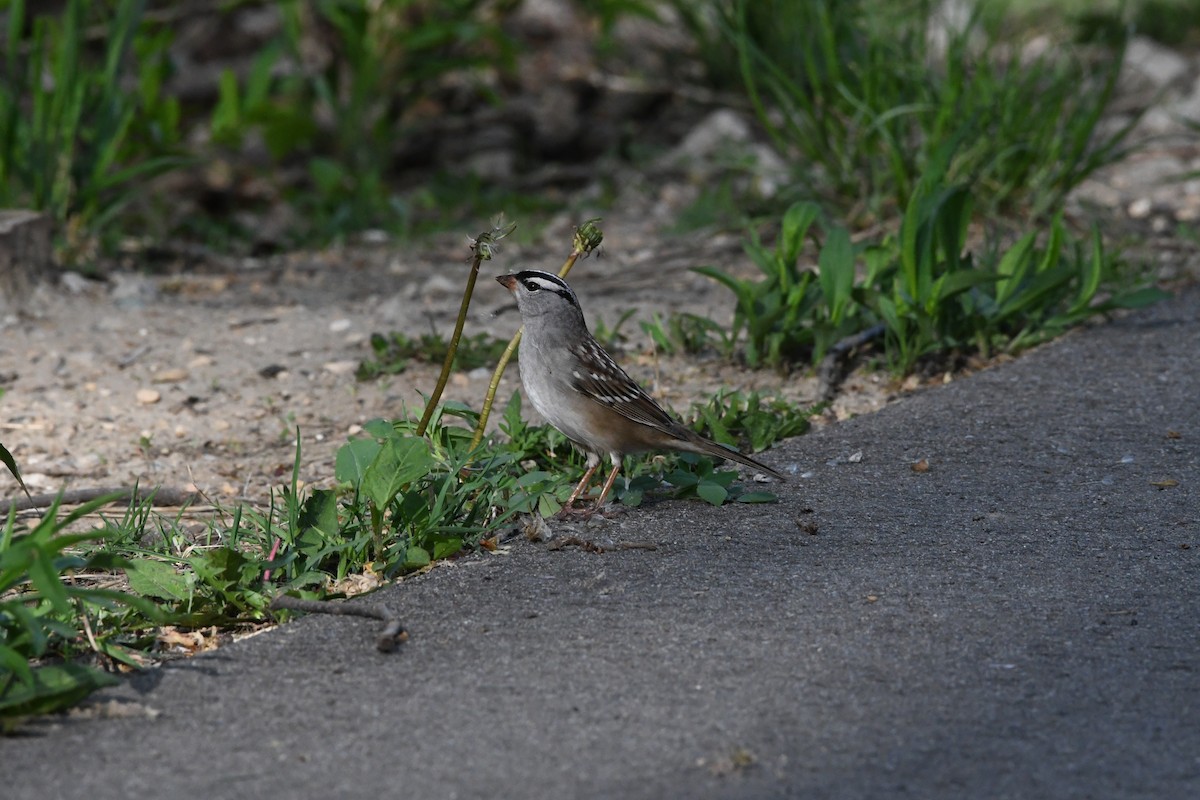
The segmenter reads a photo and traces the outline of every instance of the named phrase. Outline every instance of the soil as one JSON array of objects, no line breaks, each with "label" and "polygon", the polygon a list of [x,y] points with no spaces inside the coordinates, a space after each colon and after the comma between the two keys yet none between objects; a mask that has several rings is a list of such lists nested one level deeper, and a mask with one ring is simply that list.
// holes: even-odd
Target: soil
[{"label": "soil", "polygon": [[[370,334],[400,331],[412,336],[431,331],[450,337],[469,269],[465,238],[445,236],[414,251],[403,245],[356,246],[163,276],[118,271],[105,282],[70,280],[67,289],[44,290],[36,317],[7,320],[0,343],[1,439],[14,456],[33,493],[101,486],[161,486],[198,491],[217,504],[266,503],[272,489],[290,481],[298,428],[302,450],[300,477],[305,485],[330,485],[336,450],[368,420],[421,412],[441,365],[415,362],[403,373],[359,383],[354,370],[370,354]],[[673,241],[636,216],[612,216],[602,224],[607,238],[600,256],[579,261],[571,276],[593,328],[599,319],[611,327],[627,309],[635,313],[620,329],[629,341],[618,355],[625,367],[663,402],[681,410],[721,388],[752,389],[804,403],[816,402],[820,388],[814,375],[744,370],[716,356],[658,358],[636,322],[682,310],[729,324],[732,307],[728,291],[688,269],[705,262],[745,271],[737,236],[709,236],[698,253],[693,239]],[[482,268],[465,335],[484,332],[507,340],[520,324],[513,304],[492,276],[529,266],[554,270],[570,246],[571,223],[565,218],[549,226],[541,244],[505,247]],[[894,392],[883,374],[854,375],[829,412],[834,417],[869,411],[887,402]],[[452,374],[446,396],[480,408],[492,371],[487,367]],[[520,384],[515,367],[504,375],[497,400],[505,402]]]}]

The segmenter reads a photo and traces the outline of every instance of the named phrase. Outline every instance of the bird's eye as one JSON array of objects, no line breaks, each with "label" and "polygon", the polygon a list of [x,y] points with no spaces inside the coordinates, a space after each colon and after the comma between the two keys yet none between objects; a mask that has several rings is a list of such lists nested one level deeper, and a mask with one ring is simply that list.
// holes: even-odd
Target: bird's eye
[{"label": "bird's eye", "polygon": [[536,282],[529,280],[524,282],[525,288],[530,292],[534,292],[539,291],[540,287]]}]

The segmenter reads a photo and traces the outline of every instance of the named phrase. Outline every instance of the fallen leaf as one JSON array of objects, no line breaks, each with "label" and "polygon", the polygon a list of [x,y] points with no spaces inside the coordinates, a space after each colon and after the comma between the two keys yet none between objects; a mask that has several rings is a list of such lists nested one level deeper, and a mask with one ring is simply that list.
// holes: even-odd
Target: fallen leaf
[{"label": "fallen leaf", "polygon": [[912,471],[918,473],[924,473],[929,471],[930,467],[928,460],[923,458],[911,464]]},{"label": "fallen leaf", "polygon": [[1152,481],[1151,485],[1155,486],[1161,489],[1170,488],[1178,486],[1179,482],[1173,479],[1166,479],[1161,481]]}]

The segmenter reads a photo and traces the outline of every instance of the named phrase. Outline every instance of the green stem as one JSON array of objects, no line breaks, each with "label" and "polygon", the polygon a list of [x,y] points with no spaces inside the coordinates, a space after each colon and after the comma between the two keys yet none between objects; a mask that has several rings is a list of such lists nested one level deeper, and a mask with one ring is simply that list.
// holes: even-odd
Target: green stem
[{"label": "green stem", "polygon": [[506,227],[502,225],[502,219],[498,219],[492,229],[471,241],[471,248],[473,255],[467,286],[464,292],[457,320],[438,381],[414,434],[419,437],[423,436],[446,386],[465,324],[468,310],[482,261],[491,259],[494,248],[497,242],[510,234],[515,227],[515,223]]},{"label": "green stem", "polygon": [[462,300],[454,331],[449,344],[447,352],[438,381],[414,434],[419,437],[424,435],[435,408],[443,393],[449,377],[464,326],[470,302],[478,275],[479,268],[483,258],[478,252],[473,259],[467,285]]}]

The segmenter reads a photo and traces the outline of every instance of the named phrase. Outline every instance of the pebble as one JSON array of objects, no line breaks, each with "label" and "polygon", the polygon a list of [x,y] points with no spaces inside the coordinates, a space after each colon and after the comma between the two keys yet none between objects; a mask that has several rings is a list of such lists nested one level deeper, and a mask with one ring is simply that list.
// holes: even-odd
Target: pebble
[{"label": "pebble", "polygon": [[190,376],[186,369],[179,368],[171,368],[154,373],[151,379],[153,383],[177,383],[185,380]]},{"label": "pebble", "polygon": [[189,361],[188,368],[195,369],[210,366],[214,363],[214,359],[211,356],[202,354],[197,356]]},{"label": "pebble", "polygon": [[339,333],[349,330],[352,324],[349,319],[341,318],[331,322],[329,326],[330,332]]},{"label": "pebble", "polygon": [[154,404],[160,401],[162,395],[157,390],[151,389],[139,389],[136,393],[136,400],[139,404],[146,405]]},{"label": "pebble", "polygon": [[326,362],[323,366],[324,370],[335,375],[340,375],[352,373],[357,369],[358,362],[354,360],[343,360],[339,361]]},{"label": "pebble", "polygon": [[1128,213],[1131,218],[1136,219],[1142,219],[1148,217],[1152,208],[1152,204],[1149,198],[1142,197],[1135,200],[1128,206]]}]

